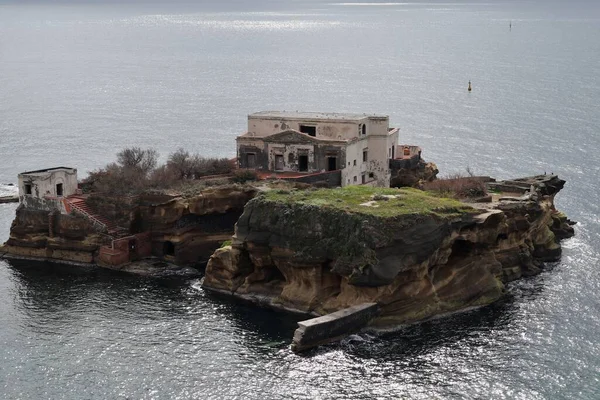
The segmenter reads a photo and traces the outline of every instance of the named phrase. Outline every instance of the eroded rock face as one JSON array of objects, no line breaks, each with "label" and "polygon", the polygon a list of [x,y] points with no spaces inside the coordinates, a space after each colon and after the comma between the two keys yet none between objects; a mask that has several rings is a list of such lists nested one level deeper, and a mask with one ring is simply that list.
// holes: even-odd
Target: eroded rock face
[{"label": "eroded rock face", "polygon": [[[416,321],[439,314],[491,303],[502,296],[506,282],[539,272],[543,261],[557,260],[561,254],[557,239],[571,236],[573,231],[565,216],[554,209],[553,200],[557,190],[546,190],[551,185],[543,185],[545,192],[537,190],[527,196],[496,202],[457,216],[445,217],[436,214],[381,217],[298,203],[275,202],[259,196],[248,203],[236,226],[231,246],[216,250],[208,263],[203,284],[205,288],[255,301],[262,305],[321,315],[363,303],[374,302],[379,304],[381,313],[374,323],[381,327]],[[561,182],[553,182],[559,191]]]},{"label": "eroded rock face", "polygon": [[[235,223],[243,211],[244,205],[258,193],[255,188],[238,185],[208,188],[198,195],[190,198],[162,195],[144,195],[134,199],[126,198],[121,205],[118,198],[104,198],[96,194],[93,203],[95,213],[119,222],[119,226],[128,227],[126,236],[150,231],[152,255],[179,266],[191,266],[205,262],[215,250],[232,235]],[[81,264],[97,264],[100,246],[110,245],[112,240],[105,231],[100,233],[87,218],[72,214],[61,214],[59,210],[49,211],[20,205],[12,224],[9,239],[0,249],[0,255],[31,259],[38,259]],[[140,273],[148,264],[139,263],[128,269],[113,265],[102,265],[114,269]],[[161,276],[174,268],[148,267],[149,274]]]},{"label": "eroded rock face", "polygon": [[28,259],[47,259],[73,263],[81,263],[85,264],[92,263],[99,247],[107,243],[106,236],[99,234],[85,218],[74,215],[65,215],[55,212],[28,209],[20,205],[16,212],[16,216],[11,226],[10,236],[6,243],[0,247],[0,253]]}]

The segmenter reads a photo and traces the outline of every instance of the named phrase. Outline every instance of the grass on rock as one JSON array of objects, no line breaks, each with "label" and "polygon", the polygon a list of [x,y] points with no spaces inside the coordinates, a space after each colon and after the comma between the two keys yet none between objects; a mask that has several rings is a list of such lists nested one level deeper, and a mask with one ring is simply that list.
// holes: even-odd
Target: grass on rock
[{"label": "grass on rock", "polygon": [[[366,186],[348,186],[343,188],[331,189],[303,190],[272,190],[265,193],[266,200],[291,204],[303,204],[337,209],[349,212],[384,217],[392,217],[402,215],[411,215],[415,214],[424,215],[433,214],[442,217],[451,217],[475,211],[474,209],[458,200],[440,197],[420,190],[409,188],[396,189],[392,188],[377,188]],[[371,201],[370,206],[360,205]]]}]

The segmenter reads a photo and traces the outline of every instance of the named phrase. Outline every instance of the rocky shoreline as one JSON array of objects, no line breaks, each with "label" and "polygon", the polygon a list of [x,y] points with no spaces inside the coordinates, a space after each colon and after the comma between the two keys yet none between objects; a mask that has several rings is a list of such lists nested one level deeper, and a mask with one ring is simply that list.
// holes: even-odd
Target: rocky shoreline
[{"label": "rocky shoreline", "polygon": [[[341,205],[310,194],[294,193],[259,196],[248,203],[238,221],[231,245],[217,250],[208,262],[203,288],[254,302],[261,306],[299,311],[312,315],[323,315],[365,303],[378,303],[380,312],[370,323],[370,327],[383,329],[492,303],[503,296],[506,282],[539,273],[545,261],[557,261],[562,253],[558,240],[574,235],[570,221],[554,207],[554,197],[566,183],[555,176],[540,176],[505,182],[502,192],[491,186],[491,203],[454,204],[436,205],[435,199],[419,198],[420,203],[431,201],[431,209],[418,212],[385,213],[383,207],[410,207],[400,199],[387,197],[390,189],[365,191],[360,207],[345,208]],[[416,194],[404,191],[398,195],[408,197]],[[381,212],[372,212],[379,202]]]},{"label": "rocky shoreline", "polygon": [[[41,201],[20,203],[7,241],[0,249],[0,257],[62,263],[77,266],[96,266],[143,276],[192,278],[201,275],[196,265],[208,261],[201,286],[206,290],[269,308],[316,317],[331,316],[305,322],[293,347],[302,350],[340,337],[345,320],[354,320],[351,333],[362,327],[374,331],[388,331],[403,325],[490,304],[503,296],[506,283],[541,272],[545,262],[556,261],[562,256],[559,240],[574,236],[573,223],[554,207],[554,198],[566,183],[554,174],[497,182],[486,177],[488,194],[482,198],[460,201],[429,192],[411,188],[396,189],[359,186],[331,189],[284,183],[211,187],[189,198],[173,195],[144,195],[124,200],[100,195],[86,197],[85,201],[90,207],[101,208],[129,232],[123,237],[111,237],[108,231],[80,212],[62,212],[48,202]],[[352,310],[368,308],[368,315],[353,316]],[[127,255],[126,262],[109,262],[123,255]]]}]

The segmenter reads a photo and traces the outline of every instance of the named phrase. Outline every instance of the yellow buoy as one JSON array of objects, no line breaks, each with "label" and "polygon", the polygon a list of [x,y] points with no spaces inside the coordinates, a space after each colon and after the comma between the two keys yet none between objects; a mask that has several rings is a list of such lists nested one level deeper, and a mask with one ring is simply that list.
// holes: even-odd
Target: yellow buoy
[{"label": "yellow buoy", "polygon": [[472,90],[471,81],[469,81],[468,86],[468,91],[471,92]]}]

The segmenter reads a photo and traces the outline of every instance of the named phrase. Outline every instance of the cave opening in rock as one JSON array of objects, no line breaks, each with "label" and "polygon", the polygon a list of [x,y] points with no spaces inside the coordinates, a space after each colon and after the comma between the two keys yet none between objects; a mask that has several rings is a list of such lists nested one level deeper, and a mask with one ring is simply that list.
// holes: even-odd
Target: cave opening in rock
[{"label": "cave opening in rock", "polygon": [[285,277],[282,273],[277,267],[273,267],[270,271],[269,278],[268,276],[267,282],[280,282],[284,283],[286,281]]},{"label": "cave opening in rock", "polygon": [[506,240],[508,239],[508,235],[504,233],[502,233],[497,236],[496,243],[500,242],[502,240]]},{"label": "cave opening in rock", "polygon": [[463,259],[473,252],[474,247],[473,243],[466,240],[460,239],[456,239],[452,246],[452,250],[447,264],[451,264],[456,261]]},{"label": "cave opening in rock", "polygon": [[165,241],[163,245],[163,255],[167,256],[171,256],[175,254],[175,245],[170,241]]}]

